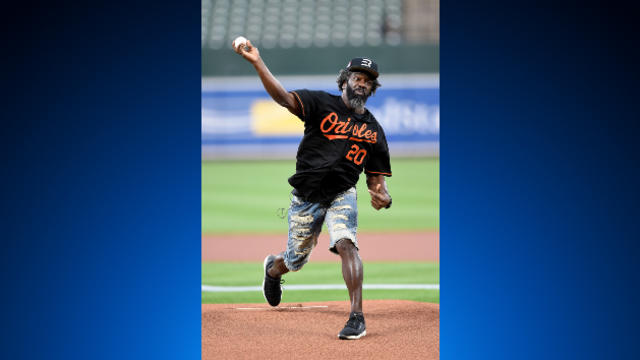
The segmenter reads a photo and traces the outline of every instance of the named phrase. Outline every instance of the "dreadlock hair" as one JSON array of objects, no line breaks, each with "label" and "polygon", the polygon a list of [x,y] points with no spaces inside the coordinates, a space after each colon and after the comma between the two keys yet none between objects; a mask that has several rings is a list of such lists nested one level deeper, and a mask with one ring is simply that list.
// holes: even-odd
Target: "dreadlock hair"
[{"label": "dreadlock hair", "polygon": [[[349,78],[354,72],[345,69],[341,69],[339,72],[338,77],[336,81],[338,85],[338,89],[342,92],[342,87],[344,83],[348,81]],[[376,79],[375,80],[374,78],[370,96],[371,95],[375,95],[374,94],[377,88],[381,86],[380,82]]]}]

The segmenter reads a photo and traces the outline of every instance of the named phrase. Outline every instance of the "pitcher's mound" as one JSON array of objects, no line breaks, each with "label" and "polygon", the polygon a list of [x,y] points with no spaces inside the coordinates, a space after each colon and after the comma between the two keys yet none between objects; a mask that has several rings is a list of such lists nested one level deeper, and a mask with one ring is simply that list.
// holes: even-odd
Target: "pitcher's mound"
[{"label": "pitcher's mound", "polygon": [[369,300],[363,302],[367,334],[359,340],[339,340],[337,336],[349,317],[349,304],[345,301],[302,303],[284,303],[275,308],[264,304],[202,304],[202,359],[276,359],[303,358],[307,359],[354,358],[379,359],[383,358],[422,359],[439,359],[439,304],[434,304],[400,300]]}]

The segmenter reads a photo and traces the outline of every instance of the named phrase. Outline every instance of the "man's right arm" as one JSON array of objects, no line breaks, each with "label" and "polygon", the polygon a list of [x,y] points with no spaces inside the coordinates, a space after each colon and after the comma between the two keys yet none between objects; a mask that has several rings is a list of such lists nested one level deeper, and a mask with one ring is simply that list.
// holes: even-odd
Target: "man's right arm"
[{"label": "man's right arm", "polygon": [[300,106],[294,95],[286,90],[272,74],[260,56],[258,49],[247,39],[247,49],[243,46],[239,46],[234,50],[252,64],[256,70],[260,78],[265,89],[273,99],[275,101],[280,105],[288,109],[292,113],[298,117],[301,113]]}]

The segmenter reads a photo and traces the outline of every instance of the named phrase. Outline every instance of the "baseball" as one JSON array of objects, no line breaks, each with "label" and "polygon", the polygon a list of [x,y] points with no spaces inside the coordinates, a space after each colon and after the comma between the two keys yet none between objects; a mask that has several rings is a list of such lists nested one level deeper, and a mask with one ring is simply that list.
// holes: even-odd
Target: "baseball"
[{"label": "baseball", "polygon": [[242,36],[238,36],[233,42],[233,47],[237,49],[240,45],[246,45],[247,38],[246,40],[246,38]]}]

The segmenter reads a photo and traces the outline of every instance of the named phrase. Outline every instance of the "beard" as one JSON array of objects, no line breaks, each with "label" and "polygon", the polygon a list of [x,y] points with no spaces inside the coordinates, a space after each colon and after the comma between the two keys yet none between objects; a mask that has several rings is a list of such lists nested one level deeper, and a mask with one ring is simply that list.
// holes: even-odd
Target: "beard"
[{"label": "beard", "polygon": [[366,94],[366,90],[362,87],[363,94],[356,93],[354,89],[347,83],[346,92],[347,96],[350,106],[354,109],[363,109],[366,102],[369,96]]}]

